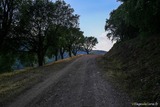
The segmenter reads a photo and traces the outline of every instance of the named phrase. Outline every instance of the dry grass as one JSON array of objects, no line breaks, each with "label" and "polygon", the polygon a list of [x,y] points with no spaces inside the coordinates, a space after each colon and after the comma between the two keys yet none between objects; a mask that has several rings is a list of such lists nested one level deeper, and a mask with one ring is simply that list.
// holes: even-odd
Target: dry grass
[{"label": "dry grass", "polygon": [[113,78],[111,80],[115,81],[115,85],[117,81],[118,84],[119,82],[119,86],[123,88],[126,92],[128,92],[135,102],[157,102],[160,104],[160,76],[160,43],[159,45],[160,38],[156,38],[152,37],[153,38],[147,38],[143,40],[139,40],[139,38],[132,40],[116,44],[101,60],[101,63],[100,63],[106,72],[106,75],[111,78]]},{"label": "dry grass", "polygon": [[14,98],[38,83],[42,81],[46,78],[52,73],[60,70],[69,64],[80,56],[73,56],[75,57],[64,59],[65,60],[60,60],[56,62],[48,64],[42,67],[32,68],[27,68],[22,70],[18,70],[13,72],[11,72],[0,74],[0,106],[7,105],[5,104],[11,101],[15,99]]}]

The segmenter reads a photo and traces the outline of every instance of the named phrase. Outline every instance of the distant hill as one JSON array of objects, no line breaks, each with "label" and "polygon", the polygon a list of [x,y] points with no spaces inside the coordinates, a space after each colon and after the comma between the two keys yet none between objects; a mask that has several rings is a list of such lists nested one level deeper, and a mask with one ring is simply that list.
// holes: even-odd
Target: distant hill
[{"label": "distant hill", "polygon": [[[22,69],[26,68],[21,64],[19,60],[16,60],[16,61],[12,68],[15,70]],[[92,54],[102,55],[106,54],[106,51],[100,50],[93,50],[89,53]],[[45,58],[46,65],[47,64],[55,61],[55,57],[50,58],[46,57]],[[88,54],[84,51],[79,51],[78,50],[77,55],[83,55]],[[64,55],[64,59],[69,57],[68,52],[65,52]],[[58,60],[62,59],[61,58],[60,54],[59,56],[58,54]],[[38,66],[36,63],[34,66]]]},{"label": "distant hill", "polygon": [[101,50],[93,50],[89,53],[92,54],[100,55],[104,55],[108,52],[107,51]]},{"label": "distant hill", "polygon": [[[92,50],[90,53],[90,54],[103,55],[107,53],[106,51],[100,50]],[[47,63],[54,62],[55,60],[54,56],[53,58],[49,59],[47,57],[46,62]],[[77,55],[83,55],[88,54],[84,51],[79,51],[78,50]],[[64,59],[69,57],[68,52],[65,52],[64,55]],[[58,60],[61,59],[60,55],[58,55]]]}]

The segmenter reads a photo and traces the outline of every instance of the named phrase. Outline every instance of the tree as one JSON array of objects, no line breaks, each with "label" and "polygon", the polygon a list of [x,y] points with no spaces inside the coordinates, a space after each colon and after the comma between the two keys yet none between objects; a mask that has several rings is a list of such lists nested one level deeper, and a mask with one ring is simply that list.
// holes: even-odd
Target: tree
[{"label": "tree", "polygon": [[74,10],[74,9],[70,7],[71,6],[67,4],[63,1],[58,0],[54,3],[49,1],[45,2],[44,0],[37,0],[33,1],[27,0],[28,2],[23,5],[22,4],[21,15],[21,19],[19,25],[19,29],[21,33],[19,33],[20,37],[18,37],[20,40],[20,46],[23,47],[23,51],[27,51],[38,54],[37,55],[38,61],[39,66],[42,66],[44,63],[44,58],[49,52],[49,56],[52,52],[56,57],[56,61],[59,51],[60,50],[62,57],[65,50],[66,41],[66,37],[65,36],[69,29],[76,27],[77,27],[78,23],[79,15],[73,14]]},{"label": "tree", "polygon": [[160,30],[159,26],[160,24],[160,20],[159,22],[160,16],[160,7],[159,9],[160,1],[158,0],[126,0],[128,1],[123,1],[124,6],[125,4],[125,9],[128,13],[127,17],[131,24],[140,29],[140,33],[147,33],[149,35],[158,34]]},{"label": "tree", "polygon": [[73,44],[72,48],[72,52],[74,56],[76,56],[78,51],[84,50],[83,49],[84,37],[80,38],[77,42],[78,43]]},{"label": "tree", "polygon": [[135,27],[129,23],[126,15],[127,11],[125,9],[125,5],[123,4],[121,5],[117,8],[118,9],[112,11],[110,14],[110,18],[108,19],[107,19],[105,27],[105,30],[108,31],[107,37],[110,39],[117,41],[122,41],[126,40],[131,39],[138,36],[139,29]]},{"label": "tree", "polygon": [[[71,34],[72,31],[71,30],[75,28],[78,28],[79,22],[78,24],[79,16],[80,15],[74,14],[74,9],[69,6],[71,5],[66,4],[64,1],[58,0],[55,2],[55,6],[56,8],[54,14],[55,12],[55,18],[56,18],[54,22],[56,31],[52,33],[54,33],[56,37],[56,43],[55,43],[56,45],[51,44],[52,49],[57,50],[53,52],[55,53],[54,54],[57,61],[57,55],[60,53],[62,60],[64,55],[65,50],[66,52],[69,48],[68,47],[70,43],[70,39],[74,39],[73,38]],[[68,52],[71,53],[71,52],[72,51]],[[74,40],[76,41],[75,38]],[[70,55],[71,57],[71,54]]]},{"label": "tree", "polygon": [[7,47],[3,44],[5,43],[5,45],[8,41],[7,40],[11,38],[13,31],[12,31],[15,26],[16,26],[16,22],[18,19],[19,9],[20,5],[22,2],[22,0],[0,0],[0,35],[1,33],[0,38],[0,52],[4,46]]},{"label": "tree", "polygon": [[76,41],[74,36],[76,36],[73,33],[75,29],[79,27],[79,15],[75,14],[72,13],[74,13],[74,9],[70,7],[71,6],[67,4],[63,1],[60,0],[56,1],[57,10],[56,8],[57,17],[59,17],[57,21],[57,24],[61,26],[61,27],[58,31],[59,41],[59,45],[58,45],[61,57],[63,60],[63,55],[66,49],[67,51],[68,49],[69,55],[71,58],[72,45],[74,41]]},{"label": "tree", "polygon": [[15,46],[13,31],[14,33],[14,29],[16,25],[16,23],[18,19],[17,15],[19,14],[19,5],[21,4],[22,0],[0,0],[0,71],[6,71],[4,70],[8,71],[12,70],[12,66],[15,60],[16,56],[16,51],[15,49],[19,47],[16,44]]},{"label": "tree", "polygon": [[67,38],[66,39],[67,43],[66,47],[67,45],[67,49],[69,53],[70,58],[72,56],[72,52],[75,56],[76,55],[78,50],[80,50],[81,45],[82,47],[83,41],[83,37],[84,39],[83,33],[84,32],[80,31],[80,28],[72,28],[68,31],[70,31]]},{"label": "tree", "polygon": [[38,54],[37,55],[38,62],[39,66],[42,66],[44,63],[44,57],[49,46],[50,36],[48,32],[49,29],[52,25],[53,24],[52,21],[54,21],[54,13],[53,15],[54,8],[54,4],[51,2],[46,2],[42,0],[37,0],[33,1],[27,0],[25,4],[22,5],[20,18],[21,18],[19,25],[20,32],[19,35],[20,35],[18,38],[20,42],[20,46],[23,48],[19,49],[25,52],[28,51],[34,53]]},{"label": "tree", "polygon": [[[78,22],[79,20],[79,15],[75,14],[74,13],[74,9],[70,7],[70,5],[65,3],[65,1],[61,0],[56,0],[56,2],[54,2],[47,0],[1,0],[0,3],[0,35],[1,33],[0,40],[0,59],[9,58],[7,57],[13,54],[7,54],[8,52],[13,53],[15,55],[13,59],[17,59],[21,60],[22,63],[28,66],[29,65],[35,61],[38,61],[39,66],[41,66],[45,63],[44,58],[46,56],[51,56],[55,55],[57,60],[57,57],[60,51],[62,59],[63,59],[63,53],[67,50],[67,37],[72,38],[72,36],[69,36],[72,29],[77,28],[78,28],[79,24]],[[6,47],[8,48],[3,48],[3,54],[1,48],[5,46]],[[2,58],[5,54],[6,54],[6,57]],[[29,60],[31,59],[35,59],[33,61]],[[5,59],[4,61],[0,61],[1,62],[6,62]],[[9,64],[10,66],[11,68],[11,64]],[[13,62],[15,61],[10,61]]]},{"label": "tree", "polygon": [[83,47],[84,49],[87,53],[88,55],[89,53],[97,43],[98,43],[97,38],[90,36],[92,37],[85,37]]},{"label": "tree", "polygon": [[138,36],[145,36],[158,35],[160,32],[160,26],[159,28],[160,23],[159,18],[160,20],[160,9],[158,6],[160,5],[160,1],[158,0],[119,0],[120,1],[123,3],[115,10],[114,10],[110,13],[110,17],[106,22],[105,30],[108,32],[107,37],[117,41],[123,41],[128,40],[134,38]]},{"label": "tree", "polygon": [[1,54],[0,57],[0,73],[8,71],[7,72],[14,70],[12,68],[12,66],[15,61],[15,58],[17,58],[13,55],[16,55],[11,53],[7,53],[5,54]]},{"label": "tree", "polygon": [[11,24],[13,21],[13,16],[14,6],[15,8],[14,4],[14,0],[1,0],[0,3],[0,35],[1,33],[0,40],[0,48],[2,48],[2,45],[4,41],[10,30]]}]

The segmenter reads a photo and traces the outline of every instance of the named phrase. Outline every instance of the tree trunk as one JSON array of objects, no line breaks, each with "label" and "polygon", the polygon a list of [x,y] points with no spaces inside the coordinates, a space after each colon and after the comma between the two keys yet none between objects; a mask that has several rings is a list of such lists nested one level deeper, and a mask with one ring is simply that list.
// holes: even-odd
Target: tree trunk
[{"label": "tree trunk", "polygon": [[3,32],[4,31],[0,32],[1,33],[3,33],[2,34],[0,38],[0,51],[1,51],[3,47],[4,37],[6,36]]},{"label": "tree trunk", "polygon": [[38,54],[38,64],[39,66],[43,66],[44,58],[43,52],[38,52],[37,56]]},{"label": "tree trunk", "polygon": [[63,57],[64,53],[64,51],[61,47],[60,49],[60,53],[61,59],[64,59],[64,55]]},{"label": "tree trunk", "polygon": [[73,54],[75,57],[77,55],[75,51]]},{"label": "tree trunk", "polygon": [[75,50],[72,51],[72,52],[75,57],[77,55],[77,51]]},{"label": "tree trunk", "polygon": [[3,10],[2,8],[3,12],[2,14],[1,14],[3,18],[2,18],[1,22],[2,20],[2,24],[0,34],[1,34],[0,39],[0,51],[2,47],[3,49],[3,46],[2,46],[4,42],[5,37],[6,37],[9,32],[10,26],[11,28],[12,19],[14,8],[13,3],[14,5],[13,0],[9,1],[8,0],[6,1],[7,0],[3,1],[5,5],[2,5]]},{"label": "tree trunk", "polygon": [[72,57],[72,54],[70,49],[69,52],[69,57]]},{"label": "tree trunk", "polygon": [[38,62],[39,66],[43,66],[45,53],[46,49],[42,48],[44,47],[43,42],[44,40],[40,33],[42,31],[40,30],[39,31],[38,37],[39,39],[38,43],[39,41],[38,46]]},{"label": "tree trunk", "polygon": [[75,57],[77,54],[78,50],[75,51]]},{"label": "tree trunk", "polygon": [[68,49],[69,53],[69,57],[73,57],[72,56],[71,46],[69,46]]},{"label": "tree trunk", "polygon": [[56,49],[55,56],[55,61],[59,60],[58,59],[58,49]]},{"label": "tree trunk", "polygon": [[58,55],[55,55],[55,61],[59,60],[58,59]]},{"label": "tree trunk", "polygon": [[89,50],[86,49],[86,53],[89,54]]}]

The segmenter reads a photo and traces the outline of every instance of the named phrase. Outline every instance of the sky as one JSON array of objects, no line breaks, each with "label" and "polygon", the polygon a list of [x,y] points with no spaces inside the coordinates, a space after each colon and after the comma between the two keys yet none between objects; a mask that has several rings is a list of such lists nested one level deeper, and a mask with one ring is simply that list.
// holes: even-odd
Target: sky
[{"label": "sky", "polygon": [[93,36],[97,38],[99,43],[96,45],[94,49],[99,50],[103,50],[108,51],[113,45],[113,43],[109,40],[107,39],[105,30],[104,29],[106,18],[109,18],[109,15],[112,10],[117,8],[120,4],[121,3],[116,1],[118,0],[65,0],[66,3],[71,5],[71,7],[75,10],[75,14],[81,15],[80,16],[80,25],[81,31],[85,32],[84,33],[84,36]]}]

